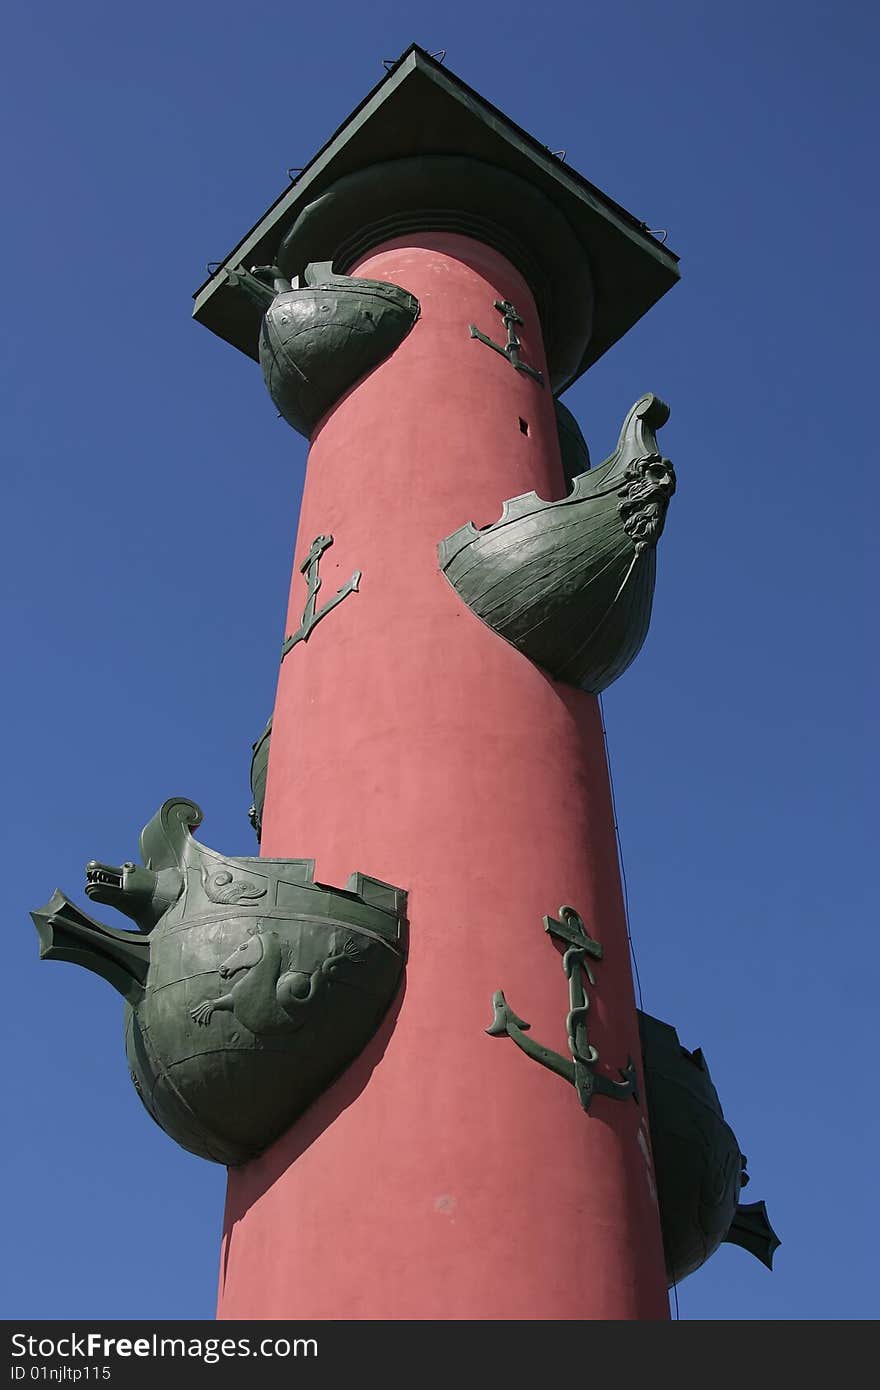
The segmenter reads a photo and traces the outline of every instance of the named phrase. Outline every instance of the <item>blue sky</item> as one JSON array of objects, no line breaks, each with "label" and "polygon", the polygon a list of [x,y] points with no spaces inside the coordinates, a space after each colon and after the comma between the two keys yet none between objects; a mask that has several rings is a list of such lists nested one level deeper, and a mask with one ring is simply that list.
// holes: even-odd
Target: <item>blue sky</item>
[{"label": "blue sky", "polygon": [[255,366],[189,320],[191,292],[285,184],[287,167],[304,164],[411,40],[448,51],[447,66],[653,228],[682,256],[682,282],[566,395],[598,459],[609,452],[629,404],[652,389],[673,407],[662,439],[680,480],[661,547],[653,629],[638,661],[604,698],[644,1006],[703,1049],[753,1175],[748,1200],[765,1199],[782,1242],[774,1274],[728,1246],[678,1291],[682,1319],[852,1319],[876,1317],[876,913],[869,831],[877,775],[867,709],[877,673],[868,652],[869,534],[875,531],[876,183],[871,167],[878,15],[865,3],[576,3],[321,4],[49,3],[8,12],[0,96],[6,198],[2,336],[3,566],[6,923],[2,1028],[7,1139],[2,1151],[6,1249],[0,1307],[5,1318],[187,1318],[213,1315],[225,1172],[179,1151],[143,1114],[124,1065],[120,998],[103,982],[69,965],[40,962],[28,914],[59,885],[81,902],[84,861],[133,858],[139,829],[169,794],[189,795],[205,808],[204,841],[234,854],[255,852],[247,817],[249,749],[271,706],[306,445],[276,418]]}]

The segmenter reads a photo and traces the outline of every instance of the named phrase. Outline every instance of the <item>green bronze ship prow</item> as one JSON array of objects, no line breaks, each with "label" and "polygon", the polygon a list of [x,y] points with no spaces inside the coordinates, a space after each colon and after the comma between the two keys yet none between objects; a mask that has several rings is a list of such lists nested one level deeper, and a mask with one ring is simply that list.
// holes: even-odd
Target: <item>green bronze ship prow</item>
[{"label": "green bronze ship prow", "polygon": [[690,1051],[680,1044],[675,1028],[639,1010],[639,1024],[652,1151],[669,1287],[697,1270],[724,1242],[741,1246],[772,1270],[773,1255],[781,1243],[769,1222],[764,1202],[740,1203],[741,1190],[749,1183],[745,1157],[741,1152],[735,1135],[726,1120],[701,1049]]},{"label": "green bronze ship prow", "polygon": [[222,857],[192,837],[203,816],[195,803],[177,797],[166,802],[141,835],[143,867],[130,863],[117,867],[92,861],[87,867],[86,892],[90,899],[117,908],[137,922],[137,932],[109,928],[90,917],[57,890],[46,906],[32,914],[40,937],[41,957],[76,962],[102,976],[124,996],[126,1048],[132,1079],[148,1112],[182,1147],[211,1160],[236,1165],[256,1156],[287,1128],[363,1050],[394,998],[402,976],[406,950],[405,892],[386,883],[355,872],[343,890],[316,883],[313,860]]},{"label": "green bronze ship prow", "polygon": [[557,679],[599,694],[626,670],[640,650],[649,628],[656,571],[655,548],[663,529],[667,507],[676,485],[674,468],[657,450],[656,430],[668,420],[669,408],[651,393],[634,404],[624,423],[615,452],[599,466],[573,477],[569,496],[549,503],[532,492],[504,502],[501,519],[480,531],[469,522],[439,544],[440,566],[460,596],[483,622]]},{"label": "green bronze ship prow", "polygon": [[258,267],[249,272],[240,266],[227,274],[230,283],[262,310],[259,344],[259,358],[268,392],[280,415],[297,431],[309,439],[323,416],[360,380],[390,355],[409,333],[419,316],[419,301],[404,289],[386,282],[334,274],[331,261],[311,263],[304,270],[302,287],[288,280],[277,266]]}]

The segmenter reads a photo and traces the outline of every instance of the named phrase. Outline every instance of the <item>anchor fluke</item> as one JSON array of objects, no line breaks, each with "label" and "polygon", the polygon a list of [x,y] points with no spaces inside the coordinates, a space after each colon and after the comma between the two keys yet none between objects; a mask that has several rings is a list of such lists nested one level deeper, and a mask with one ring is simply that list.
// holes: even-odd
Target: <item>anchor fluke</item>
[{"label": "anchor fluke", "polygon": [[574,1086],[583,1110],[588,1113],[595,1093],[618,1101],[631,1096],[638,1101],[636,1077],[632,1059],[628,1059],[626,1067],[619,1069],[622,1081],[614,1081],[594,1070],[600,1054],[587,1035],[587,1019],[591,1005],[583,981],[584,974],[592,985],[595,981],[586,960],[587,955],[598,962],[604,954],[601,944],[590,936],[579,913],[572,906],[562,905],[557,918],[544,917],[545,932],[567,946],[561,963],[569,985],[569,1010],[566,1018],[570,1060],[524,1034],[531,1027],[509,1008],[502,990],[495,991],[492,1000],[494,1012],[493,1022],[485,1031],[491,1036],[508,1036],[521,1051]]},{"label": "anchor fluke", "polygon": [[493,1023],[484,1031],[491,1036],[503,1036],[509,1033],[509,1024],[523,1031],[527,1031],[530,1027],[529,1023],[518,1017],[506,1002],[503,991],[499,990],[493,994],[492,1002],[494,1013]]}]

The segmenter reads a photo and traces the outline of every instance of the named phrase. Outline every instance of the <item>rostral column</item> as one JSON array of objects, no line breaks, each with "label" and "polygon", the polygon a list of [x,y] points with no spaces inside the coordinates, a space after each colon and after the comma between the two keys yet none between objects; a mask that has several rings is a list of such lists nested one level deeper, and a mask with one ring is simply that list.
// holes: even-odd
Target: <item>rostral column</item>
[{"label": "rostral column", "polygon": [[71,961],[100,975],[123,996],[127,1067],[148,1114],[185,1149],[230,1168],[218,1312],[225,1319],[665,1319],[667,1286],[697,1269],[724,1240],[742,1246],[770,1267],[777,1243],[763,1203],[739,1204],[746,1162],[724,1117],[702,1051],[682,1048],[674,1028],[635,1009],[598,696],[633,661],[649,629],[659,539],[676,477],[656,440],[669,408],[648,393],[626,414],[616,449],[597,467],[560,395],[676,281],[675,258],[634,219],[413,46],[196,294],[195,318],[260,363],[277,412],[311,441],[273,719],[253,747],[251,820],[261,842],[260,856],[219,853],[197,837],[203,811],[184,796],[166,799],[140,835],[141,864],[88,862],[85,894],[130,918],[126,930],[95,920],[59,889],[33,914],[43,958]]},{"label": "rostral column", "polygon": [[[197,296],[195,317],[254,356],[264,308],[261,357],[276,406],[310,441],[274,715],[254,764],[259,818],[262,856],[314,855],[318,880],[340,884],[354,863],[408,892],[409,954],[403,986],[375,1036],[345,1073],[259,1158],[230,1169],[218,1309],[220,1318],[664,1319],[669,1311],[598,692],[633,658],[647,627],[656,535],[640,543],[620,500],[639,486],[639,458],[654,456],[662,514],[672,475],[648,437],[667,413],[653,397],[643,401],[592,509],[611,499],[598,521],[558,508],[542,550],[542,507],[480,555],[461,527],[489,528],[524,493],[552,503],[590,466],[578,429],[554,399],[676,281],[675,259],[636,221],[418,49],[410,49]],[[356,380],[327,380],[349,340],[341,328],[333,353],[302,345],[297,292],[326,332],[349,311],[359,333],[376,319],[341,304],[343,276],[395,285],[418,301],[401,342]],[[565,1063],[557,1075],[506,1039],[508,1025]],[[586,552],[603,526],[614,531],[599,562]],[[574,593],[552,612],[556,590]]]}]

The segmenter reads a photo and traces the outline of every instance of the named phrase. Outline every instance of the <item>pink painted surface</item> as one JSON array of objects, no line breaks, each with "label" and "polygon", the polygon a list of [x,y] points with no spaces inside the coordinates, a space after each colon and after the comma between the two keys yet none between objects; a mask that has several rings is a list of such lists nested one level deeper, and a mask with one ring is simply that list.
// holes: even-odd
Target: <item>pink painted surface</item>
[{"label": "pink painted surface", "polygon": [[503,257],[464,236],[421,234],[387,244],[363,259],[354,273],[398,283],[419,297],[422,317],[396,353],[349,393],[321,423],[312,441],[297,541],[287,631],[297,628],[306,597],[299,566],[315,535],[331,533],[335,544],[322,556],[320,605],[358,568],[363,582],[283,661],[277,693],[262,846],[264,856],[315,856],[317,879],[340,886],[355,868],[408,889],[411,945],[404,989],[377,1037],[350,1070],[262,1157],[229,1174],[218,1314],[221,1318],[486,1319],[663,1319],[669,1314],[643,1107],[597,1096],[587,1118],[571,1086],[525,1056],[510,1039],[487,1037],[493,991],[500,988],[539,1041],[566,1055],[567,982],[541,919],[572,903],[606,950],[592,995],[591,1038],[610,1077],[639,1047],[601,727],[596,699],[553,681],[473,616],[438,570],[437,543],[469,519],[482,526],[497,520],[504,500],[533,488],[548,500],[564,494],[551,393],[467,334],[470,321],[499,342],[505,338],[493,300],[509,297],[523,316],[523,360],[546,370],[534,302],[525,282]]}]

